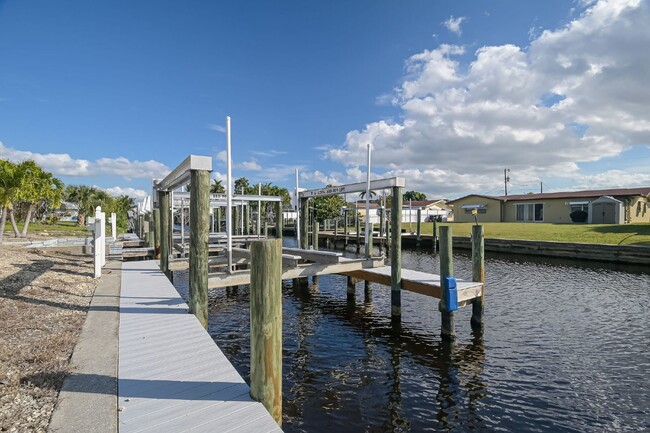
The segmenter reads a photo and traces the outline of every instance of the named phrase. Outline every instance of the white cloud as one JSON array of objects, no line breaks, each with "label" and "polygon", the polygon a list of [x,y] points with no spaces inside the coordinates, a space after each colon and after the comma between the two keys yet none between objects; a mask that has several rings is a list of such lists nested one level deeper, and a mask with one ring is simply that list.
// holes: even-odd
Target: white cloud
[{"label": "white cloud", "polygon": [[144,161],[131,161],[124,157],[112,158],[101,158],[95,161],[72,158],[68,153],[51,153],[45,154],[18,150],[4,146],[0,141],[0,157],[14,162],[18,162],[30,159],[33,160],[45,170],[51,172],[56,176],[83,176],[112,175],[121,176],[128,180],[136,178],[160,178],[165,176],[170,170],[166,165],[154,160]]},{"label": "white cloud", "polygon": [[245,161],[241,163],[237,164],[234,165],[235,168],[238,168],[249,171],[261,171],[262,167],[256,162],[251,160],[252,161]]},{"label": "white cloud", "polygon": [[216,131],[222,133],[226,134],[226,129],[224,126],[215,124],[208,124],[207,127],[208,129]]},{"label": "white cloud", "polygon": [[[395,105],[402,110],[399,122],[376,121],[359,130],[349,131],[343,146],[326,151],[325,155],[332,160],[341,162],[351,170],[350,177],[358,177],[358,167],[365,165],[366,143],[373,143],[373,168],[406,175],[409,190],[413,184],[425,191],[443,192],[488,191],[497,188],[502,181],[502,170],[506,166],[532,180],[563,174],[575,180],[579,174],[578,163],[615,156],[635,145],[650,143],[650,113],[647,109],[650,93],[647,78],[650,74],[650,56],[642,55],[650,44],[650,15],[648,3],[637,0],[600,0],[563,28],[543,31],[527,50],[514,45],[484,46],[475,51],[473,60],[465,69],[457,58],[464,53],[464,47],[444,44],[432,50],[426,50],[409,58],[406,63],[407,76],[395,92]],[[553,94],[558,101],[549,106],[544,99]]]},{"label": "white cloud", "polygon": [[318,170],[314,171],[309,171],[301,172],[300,175],[301,180],[317,182],[323,185],[339,185],[343,183],[339,180],[340,174],[336,173],[325,174]]},{"label": "white cloud", "polygon": [[124,195],[135,198],[135,199],[140,200],[151,194],[143,190],[139,189],[135,189],[130,187],[124,188],[117,186],[114,187],[104,188],[102,189],[112,196],[117,197]]},{"label": "white cloud", "polygon": [[228,151],[224,150],[219,152],[216,154],[216,159],[219,161],[223,162],[227,162],[227,152]]},{"label": "white cloud", "polygon": [[455,18],[451,15],[447,20],[442,23],[448,30],[457,35],[460,36],[462,33],[461,25],[466,19],[465,17],[461,17]]}]

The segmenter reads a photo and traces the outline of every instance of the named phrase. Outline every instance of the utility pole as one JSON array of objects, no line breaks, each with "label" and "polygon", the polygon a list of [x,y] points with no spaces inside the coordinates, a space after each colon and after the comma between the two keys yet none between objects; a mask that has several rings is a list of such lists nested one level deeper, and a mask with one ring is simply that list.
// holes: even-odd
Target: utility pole
[{"label": "utility pole", "polygon": [[508,184],[510,180],[508,174],[510,171],[510,169],[506,168],[504,170],[504,184],[505,196],[509,195],[508,194]]},{"label": "utility pole", "polygon": [[543,193],[543,182],[540,181],[540,194]]}]

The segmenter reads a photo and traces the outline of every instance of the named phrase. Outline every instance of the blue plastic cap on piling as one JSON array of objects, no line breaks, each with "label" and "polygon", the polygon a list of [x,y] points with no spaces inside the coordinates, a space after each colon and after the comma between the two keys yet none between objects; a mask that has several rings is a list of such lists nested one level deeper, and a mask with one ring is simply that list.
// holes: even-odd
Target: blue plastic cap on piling
[{"label": "blue plastic cap on piling", "polygon": [[445,276],[445,289],[446,311],[450,312],[458,310],[458,297],[456,277],[452,276]]}]

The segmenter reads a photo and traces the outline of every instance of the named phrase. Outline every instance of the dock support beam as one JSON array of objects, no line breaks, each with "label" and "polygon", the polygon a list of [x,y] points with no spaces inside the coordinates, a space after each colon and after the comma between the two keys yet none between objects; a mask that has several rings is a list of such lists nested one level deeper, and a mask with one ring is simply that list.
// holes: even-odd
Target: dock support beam
[{"label": "dock support beam", "polygon": [[355,226],[356,232],[356,253],[359,254],[360,252],[360,217],[358,211],[357,211],[355,216],[355,220],[356,228]]},{"label": "dock support beam", "polygon": [[283,205],[282,201],[280,201],[276,203],[275,210],[275,220],[276,234],[276,238],[281,239],[283,238]]},{"label": "dock support beam", "polygon": [[483,226],[476,225],[472,227],[472,236],[471,240],[472,244],[472,281],[483,283],[483,286],[480,297],[476,298],[472,301],[472,310],[471,325],[473,329],[481,329],[483,325],[484,295],[485,290],[484,249],[484,230]]},{"label": "dock support beam", "polygon": [[250,364],[250,383],[251,397],[263,404],[280,426],[282,422],[282,242],[277,238],[251,242],[250,325],[251,341]]},{"label": "dock support beam", "polygon": [[160,251],[161,241],[160,243],[161,236],[160,213],[160,209],[156,207],[153,211],[154,225],[154,259],[160,259]]},{"label": "dock support beam", "polygon": [[441,295],[441,299],[439,303],[439,309],[441,313],[441,335],[442,339],[451,340],[455,338],[455,328],[454,313],[446,310],[446,286],[445,277],[453,275],[452,239],[452,229],[448,226],[440,226],[440,261]]},{"label": "dock support beam", "polygon": [[300,243],[299,248],[304,249],[309,249],[308,228],[309,221],[308,202],[310,200],[301,198],[300,209],[300,228],[299,226],[300,234]]},{"label": "dock support beam", "polygon": [[170,242],[170,193],[167,191],[159,191],[160,209],[160,266],[162,271],[169,277],[169,268]]},{"label": "dock support beam", "polygon": [[154,214],[152,213],[148,213],[147,217],[148,221],[148,247],[153,248],[155,248],[155,226],[154,228],[155,223]]},{"label": "dock support beam", "polygon": [[[316,212],[314,212],[313,225],[313,249],[317,251],[319,248],[319,223],[316,218]],[[319,278],[318,275],[313,275],[312,278],[312,284],[317,287]]]},{"label": "dock support beam", "polygon": [[396,318],[401,317],[401,286],[402,282],[401,273],[401,245],[402,193],[402,187],[392,187],[391,220],[391,244],[390,253],[391,275],[391,317]]},{"label": "dock support beam", "polygon": [[347,279],[347,299],[350,300],[354,300],[356,295],[356,284],[358,281],[358,279],[354,277],[348,276]]},{"label": "dock support beam", "polygon": [[189,311],[196,316],[204,328],[208,329],[208,262],[209,216],[210,196],[209,198],[210,172],[205,170],[191,170],[190,213],[190,227],[189,284]]},{"label": "dock support beam", "polygon": [[421,244],[421,210],[420,207],[417,211],[416,236],[416,245],[418,248]]}]

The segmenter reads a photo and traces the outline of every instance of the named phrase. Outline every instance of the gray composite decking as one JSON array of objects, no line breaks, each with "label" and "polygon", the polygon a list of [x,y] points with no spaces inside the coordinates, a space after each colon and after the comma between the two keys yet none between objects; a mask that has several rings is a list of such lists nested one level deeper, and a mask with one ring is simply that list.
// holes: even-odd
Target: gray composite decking
[{"label": "gray composite decking", "polygon": [[119,428],[120,433],[149,432],[246,432],[262,433],[282,431],[261,403],[253,401],[249,395],[249,388],[245,382],[195,317],[187,313],[188,308],[173,286],[159,269],[156,261],[123,262],[120,304],[118,392]]}]

